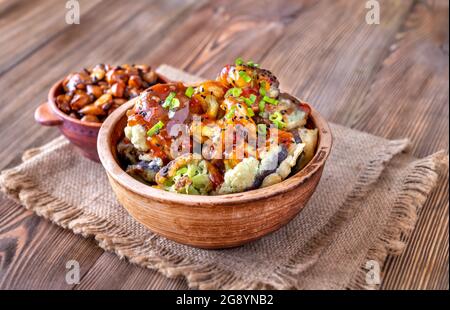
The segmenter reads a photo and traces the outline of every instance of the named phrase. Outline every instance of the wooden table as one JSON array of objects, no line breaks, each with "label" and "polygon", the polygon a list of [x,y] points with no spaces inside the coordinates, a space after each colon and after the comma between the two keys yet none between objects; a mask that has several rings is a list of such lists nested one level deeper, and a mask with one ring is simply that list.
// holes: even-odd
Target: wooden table
[{"label": "wooden table", "polygon": [[[184,0],[156,1],[80,0],[81,22],[78,26],[65,24],[65,1],[0,0],[0,133],[0,170],[19,164],[22,151],[49,141],[59,134],[56,129],[40,127],[33,121],[33,110],[45,100],[50,85],[71,71],[99,63],[144,63],[155,64],[168,63],[193,73],[213,78],[223,64],[232,62],[237,56],[253,60],[272,70],[280,79],[284,89],[310,102],[331,121],[388,138],[411,138],[413,155],[422,157],[442,149],[449,150],[449,120],[448,1],[380,0],[381,25],[369,25],[364,21],[367,11],[364,0],[330,0],[240,1]],[[0,194],[0,289],[179,289],[188,287],[183,279],[168,279],[156,272],[134,266],[97,247],[95,241],[77,236],[42,219]],[[389,257],[383,269],[382,289],[449,289],[448,270],[448,183],[445,175],[420,213],[417,225],[402,256]],[[80,285],[72,286],[65,283],[65,264],[70,258],[80,262],[82,276]]]}]

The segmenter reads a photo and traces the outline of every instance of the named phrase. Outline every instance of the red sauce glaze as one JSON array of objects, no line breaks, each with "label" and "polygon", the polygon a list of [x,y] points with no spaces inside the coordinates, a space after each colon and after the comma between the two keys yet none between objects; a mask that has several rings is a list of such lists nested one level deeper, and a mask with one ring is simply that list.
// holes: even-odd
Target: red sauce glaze
[{"label": "red sauce glaze", "polygon": [[[151,129],[154,125],[160,121],[164,122],[164,127],[156,134],[151,137],[147,138],[147,144],[152,155],[159,157],[166,163],[172,159],[170,149],[174,138],[180,135],[180,130],[173,126],[179,124],[184,124],[188,125],[192,122],[192,114],[203,113],[201,105],[195,98],[190,98],[185,95],[186,87],[181,83],[172,83],[168,84],[158,84],[151,87],[138,98],[139,102],[132,109],[127,112],[129,127],[138,124],[144,126],[147,131]],[[168,107],[163,107],[165,100],[171,93],[175,93],[180,105],[172,110]]]}]

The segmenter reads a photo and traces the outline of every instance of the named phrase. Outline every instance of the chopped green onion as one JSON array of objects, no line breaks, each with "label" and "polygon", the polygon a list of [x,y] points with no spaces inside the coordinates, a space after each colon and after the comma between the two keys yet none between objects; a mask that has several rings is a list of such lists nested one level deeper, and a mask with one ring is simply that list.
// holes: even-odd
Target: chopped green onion
[{"label": "chopped green onion", "polygon": [[282,115],[281,113],[277,111],[278,112],[275,112],[269,116],[269,120],[272,121],[281,121],[282,119]]},{"label": "chopped green onion", "polygon": [[245,103],[250,107],[253,103],[249,98],[241,97],[239,97],[243,100],[244,100]]},{"label": "chopped green onion", "polygon": [[247,65],[252,67],[257,68],[259,67],[259,64],[253,62],[253,61],[249,61],[248,60]]},{"label": "chopped green onion", "polygon": [[160,129],[164,127],[164,123],[161,121],[160,121],[153,126],[147,131],[147,135],[150,137],[158,133],[159,133]]},{"label": "chopped green onion", "polygon": [[267,131],[267,126],[264,124],[258,124],[257,127],[258,133],[264,135],[266,135]]},{"label": "chopped green onion", "polygon": [[255,96],[257,95],[251,94],[249,98],[253,104],[255,102],[257,97]]},{"label": "chopped green onion", "polygon": [[174,109],[179,107],[180,106],[180,102],[178,98],[173,98],[170,105],[170,109]]},{"label": "chopped green onion", "polygon": [[233,88],[232,91],[232,95],[235,97],[237,97],[241,95],[242,91],[242,89],[238,88]]},{"label": "chopped green onion", "polygon": [[240,57],[239,57],[235,60],[235,64],[238,66],[243,64],[243,59]]},{"label": "chopped green onion", "polygon": [[286,124],[283,120],[282,114],[279,112],[275,112],[269,116],[269,120],[276,125],[278,129],[280,129],[286,126]]},{"label": "chopped green onion", "polygon": [[265,102],[262,100],[260,100],[259,105],[259,112],[262,113],[265,111]]},{"label": "chopped green onion", "polygon": [[189,98],[191,98],[194,93],[194,88],[192,87],[188,87],[185,92],[185,95]]},{"label": "chopped green onion", "polygon": [[242,89],[238,88],[231,88],[226,92],[225,97],[231,96],[235,97],[239,97],[241,95],[242,91]]},{"label": "chopped green onion", "polygon": [[176,94],[175,92],[170,92],[170,93],[166,98],[162,106],[164,108],[170,107],[172,100],[175,98]]},{"label": "chopped green onion", "polygon": [[252,78],[244,71],[239,71],[240,78],[241,76],[247,84],[248,83],[251,82]]},{"label": "chopped green onion", "polygon": [[274,121],[276,122],[272,122],[278,127],[276,128],[281,129],[285,127],[286,125],[286,123],[282,121]]},{"label": "chopped green onion", "polygon": [[263,82],[265,81],[261,82],[260,90],[259,91],[262,96],[265,96],[266,95],[265,82]]},{"label": "chopped green onion", "polygon": [[225,116],[227,119],[231,119],[234,116],[236,108],[235,106],[232,106]]},{"label": "chopped green onion", "polygon": [[267,102],[274,105],[277,105],[279,101],[277,99],[271,98],[267,96],[264,96],[263,99],[263,101]]},{"label": "chopped green onion", "polygon": [[247,108],[248,115],[251,117],[253,117],[255,115],[253,109],[251,108]]}]

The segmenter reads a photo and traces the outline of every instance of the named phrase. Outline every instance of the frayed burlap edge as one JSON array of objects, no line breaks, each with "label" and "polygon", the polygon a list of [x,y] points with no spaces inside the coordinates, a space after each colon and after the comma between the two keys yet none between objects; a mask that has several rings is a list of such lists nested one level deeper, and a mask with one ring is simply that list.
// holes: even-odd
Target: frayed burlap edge
[{"label": "frayed burlap edge", "polygon": [[[300,274],[315,262],[318,255],[317,249],[323,248],[335,229],[350,215],[351,205],[364,196],[383,171],[386,162],[406,148],[408,144],[406,140],[398,140],[390,143],[377,158],[369,161],[365,171],[361,174],[355,188],[358,192],[352,191],[342,208],[335,214],[330,222],[311,241],[304,252],[299,253],[286,264],[277,269],[269,283],[245,279],[229,271],[223,270],[213,265],[200,266],[198,263],[170,252],[156,244],[153,238],[138,240],[119,227],[79,208],[68,204],[38,189],[32,179],[15,168],[3,172],[0,176],[0,186],[3,192],[39,215],[52,221],[60,226],[71,230],[86,237],[93,236],[102,249],[115,252],[120,258],[126,258],[131,262],[147,268],[156,269],[168,277],[184,276],[190,287],[202,289],[262,289],[273,288],[277,289],[302,288],[298,280]],[[402,243],[399,236],[411,230],[415,222],[416,211],[424,202],[437,180],[437,166],[445,161],[443,153],[439,153],[418,161],[404,182],[404,189],[399,195],[386,230],[368,254],[368,258],[383,262],[387,253]],[[362,282],[367,272],[362,265],[357,275],[348,288],[370,288]],[[27,159],[39,154],[39,149],[33,149],[23,156]]]},{"label": "frayed burlap edge", "polygon": [[443,150],[427,157],[417,160],[402,183],[402,189],[396,199],[390,215],[386,222],[385,227],[382,233],[377,239],[373,246],[369,250],[364,261],[352,279],[348,287],[350,289],[367,289],[371,290],[379,288],[379,284],[372,284],[366,280],[368,273],[370,267],[366,267],[366,262],[375,261],[378,263],[381,271],[388,255],[400,255],[403,251],[406,245],[406,241],[413,230],[417,219],[417,213],[426,201],[429,195],[436,185],[440,175],[448,175],[449,158]]}]

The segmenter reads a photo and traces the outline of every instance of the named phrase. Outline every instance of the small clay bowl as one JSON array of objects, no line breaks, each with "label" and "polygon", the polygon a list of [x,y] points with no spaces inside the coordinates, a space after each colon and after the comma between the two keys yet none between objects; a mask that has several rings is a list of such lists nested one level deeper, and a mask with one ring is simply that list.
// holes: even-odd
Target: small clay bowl
[{"label": "small clay bowl", "polygon": [[[64,92],[62,84],[63,80],[60,80],[51,87],[48,94],[48,101],[40,105],[35,111],[34,118],[40,124],[46,126],[57,126],[63,135],[74,145],[75,145],[83,156],[99,163],[99,158],[97,150],[97,137],[102,123],[86,122],[71,117],[59,109],[56,104],[56,97]],[[164,77],[158,74],[158,83],[166,83],[169,81]]]},{"label": "small clay bowl", "polygon": [[124,136],[123,131],[127,121],[125,113],[135,104],[133,99],[113,112],[105,121],[100,130],[98,138],[98,149],[101,162],[106,171],[112,188],[116,195],[118,200],[133,217],[152,231],[176,242],[200,248],[213,249],[235,247],[260,238],[280,228],[296,216],[304,207],[315,190],[320,178],[332,145],[332,137],[329,126],[325,120],[313,108],[311,115],[313,123],[319,130],[317,151],[312,160],[300,171],[280,183],[268,187],[240,193],[215,196],[202,196],[178,194],[154,188],[136,180],[125,172],[120,166],[116,149],[117,142]]}]

